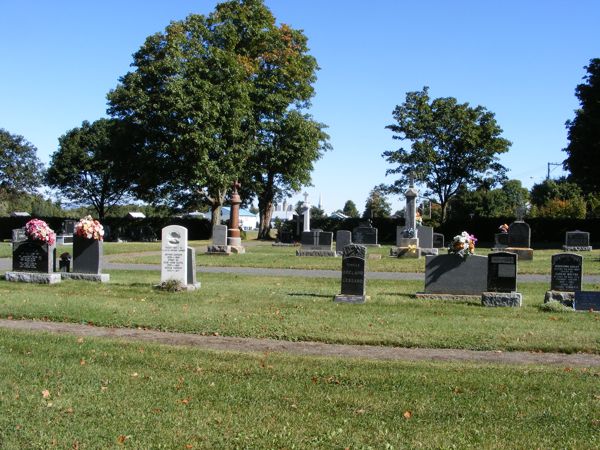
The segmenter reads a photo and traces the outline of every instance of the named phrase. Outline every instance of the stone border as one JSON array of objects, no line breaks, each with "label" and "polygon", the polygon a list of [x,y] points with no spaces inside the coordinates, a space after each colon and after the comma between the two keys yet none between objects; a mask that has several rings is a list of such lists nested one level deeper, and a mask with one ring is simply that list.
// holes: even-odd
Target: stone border
[{"label": "stone border", "polygon": [[110,281],[110,274],[89,274],[85,273],[65,272],[61,272],[60,274],[63,279],[82,280],[86,281],[106,283]]},{"label": "stone border", "polygon": [[6,272],[4,276],[6,281],[15,282],[37,283],[42,284],[55,284],[60,283],[62,279],[60,273],[47,273],[25,272]]}]

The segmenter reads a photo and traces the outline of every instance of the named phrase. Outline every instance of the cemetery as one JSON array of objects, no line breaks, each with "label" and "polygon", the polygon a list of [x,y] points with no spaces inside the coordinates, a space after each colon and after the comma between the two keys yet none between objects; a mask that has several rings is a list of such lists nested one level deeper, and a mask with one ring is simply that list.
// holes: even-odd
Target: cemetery
[{"label": "cemetery", "polygon": [[[593,29],[596,6],[558,10],[555,5],[498,11],[470,5],[415,5],[386,0],[368,7],[356,2],[318,2],[301,6],[265,0],[223,0],[201,5],[113,5],[110,1],[94,8],[7,6],[4,33],[12,66],[1,74],[6,102],[0,136],[0,449],[41,448],[259,448],[600,448],[600,185],[598,171],[600,60],[577,62],[594,48],[579,31]],[[398,26],[398,18],[428,17],[428,36],[410,19]],[[513,45],[497,30],[520,30],[520,46]],[[10,40],[27,17],[31,38]],[[531,27],[534,21],[560,24],[564,30],[557,42],[555,28]],[[489,59],[474,46],[486,42]],[[31,65],[43,53],[44,70]],[[518,70],[513,61],[525,61],[528,70]],[[532,95],[534,82],[545,103]]]}]

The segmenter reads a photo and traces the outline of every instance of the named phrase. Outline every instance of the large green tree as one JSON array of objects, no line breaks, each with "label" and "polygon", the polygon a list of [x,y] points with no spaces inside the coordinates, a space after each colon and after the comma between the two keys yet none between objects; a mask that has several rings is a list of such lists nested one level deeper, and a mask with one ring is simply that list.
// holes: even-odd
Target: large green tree
[{"label": "large green tree", "polygon": [[588,72],[584,78],[585,82],[576,86],[576,95],[580,103],[580,108],[575,111],[575,118],[571,121],[567,121],[569,145],[563,150],[569,155],[564,162],[564,168],[570,172],[569,179],[579,185],[585,193],[600,192],[600,144],[600,58],[594,58],[585,68]]},{"label": "large green tree", "polygon": [[481,185],[484,180],[494,179],[497,183],[505,178],[505,169],[499,162],[497,155],[508,151],[511,142],[501,137],[502,130],[498,125],[493,114],[481,106],[472,107],[467,103],[458,103],[454,97],[430,99],[426,86],[422,91],[410,92],[406,94],[405,102],[394,109],[393,116],[396,123],[385,127],[394,133],[393,139],[411,141],[410,151],[403,148],[384,152],[382,156],[396,167],[387,170],[386,174],[398,174],[402,176],[389,187],[399,193],[406,187],[409,178],[412,173],[427,189],[423,196],[436,198],[439,202],[442,212],[442,221],[446,221],[448,202],[464,187],[470,188]]},{"label": "large green tree", "polygon": [[389,217],[391,213],[391,206],[387,198],[387,194],[388,190],[386,186],[382,185],[377,185],[371,190],[365,203],[365,209],[362,217],[368,219],[376,217]]},{"label": "large green tree", "polygon": [[133,185],[136,162],[128,150],[132,146],[129,132],[118,120],[100,119],[92,123],[84,121],[80,127],[73,128],[59,138],[59,148],[52,156],[47,175],[47,184],[56,189],[75,206],[92,205],[98,217],[102,221],[109,210],[120,202],[129,198]]},{"label": "large green tree", "polygon": [[348,216],[348,217],[355,218],[359,217],[359,213],[357,209],[356,204],[351,200],[347,200],[344,205],[342,212],[344,214]]},{"label": "large green tree", "polygon": [[314,94],[316,62],[309,54],[304,34],[285,25],[276,26],[275,19],[262,0],[233,0],[219,4],[209,16],[191,15],[182,21],[171,23],[164,32],[152,35],[134,56],[134,70],[123,77],[119,86],[109,94],[110,113],[129,121],[139,128],[143,139],[138,148],[141,157],[152,169],[141,179],[139,193],[148,200],[182,206],[203,200],[212,207],[214,224],[218,222],[225,195],[234,180],[242,181],[242,195],[258,197],[261,221],[261,233],[268,233],[272,201],[309,182],[312,164],[326,147],[323,126],[301,112]]},{"label": "large green tree", "polygon": [[10,195],[24,193],[32,193],[41,185],[42,177],[42,166],[36,154],[37,150],[35,146],[29,142],[22,136],[18,135],[14,135],[5,130],[0,128],[0,195]]},{"label": "large green tree", "polygon": [[523,187],[521,181],[517,180],[505,180],[500,188],[491,189],[487,188],[488,182],[472,191],[463,186],[451,201],[450,216],[454,219],[463,219],[467,218],[472,214],[478,217],[506,217],[515,216],[517,207],[525,207],[529,200],[529,191]]}]

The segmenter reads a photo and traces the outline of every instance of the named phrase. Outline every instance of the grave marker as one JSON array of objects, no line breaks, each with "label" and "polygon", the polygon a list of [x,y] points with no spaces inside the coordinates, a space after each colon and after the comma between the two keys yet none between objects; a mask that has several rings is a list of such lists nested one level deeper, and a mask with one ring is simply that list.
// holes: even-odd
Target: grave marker
[{"label": "grave marker", "polygon": [[592,247],[590,244],[590,234],[591,233],[577,230],[575,231],[566,232],[565,239],[565,245],[563,246],[563,250],[568,251],[591,251]]},{"label": "grave marker", "polygon": [[426,256],[425,279],[425,290],[424,294],[417,294],[418,297],[457,297],[466,295],[479,296],[487,289],[487,257],[476,255],[471,255],[465,258],[459,255],[453,254],[447,254],[434,256],[430,255]]},{"label": "grave marker", "polygon": [[482,294],[482,306],[501,306],[520,307],[522,303],[522,295],[517,292],[517,262],[518,258],[516,254],[508,252],[496,252],[488,254],[488,264],[487,291]]},{"label": "grave marker", "polygon": [[184,227],[176,225],[171,225],[162,229],[162,240],[161,247],[162,251],[161,264],[161,283],[173,280],[184,286],[189,290],[193,290],[200,287],[200,284],[196,282],[195,277],[196,270],[195,265],[195,257],[194,250],[188,246],[188,230]]},{"label": "grave marker", "polygon": [[365,271],[366,267],[366,246],[354,244],[350,244],[344,247],[343,252],[341,284],[341,294],[335,296],[334,302],[359,303],[364,303],[368,298],[366,295]]},{"label": "grave marker", "polygon": [[341,255],[343,252],[343,250],[347,245],[352,244],[352,233],[348,230],[338,230],[336,233],[336,253]]}]

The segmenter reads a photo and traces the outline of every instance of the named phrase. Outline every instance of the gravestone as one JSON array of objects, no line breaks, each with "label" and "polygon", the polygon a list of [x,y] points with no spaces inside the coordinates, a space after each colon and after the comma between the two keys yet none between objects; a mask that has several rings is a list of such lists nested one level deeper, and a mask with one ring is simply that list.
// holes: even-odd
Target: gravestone
[{"label": "gravestone", "polygon": [[357,244],[361,245],[372,246],[380,246],[378,243],[378,229],[373,227],[370,222],[361,222],[358,227],[354,228],[352,232],[352,241]]},{"label": "gravestone", "polygon": [[340,255],[342,254],[344,249],[347,245],[352,244],[352,233],[348,230],[338,230],[336,233],[336,252]]},{"label": "gravestone", "polygon": [[36,241],[27,240],[13,243],[12,262],[12,271],[5,274],[6,281],[17,281],[52,284],[57,283],[61,281],[61,275],[53,272],[54,267],[55,249],[54,245],[50,245]]},{"label": "gravestone", "polygon": [[188,230],[184,227],[176,225],[171,225],[162,229],[161,258],[161,283],[169,281],[175,281],[186,287],[189,290],[193,290],[199,287],[199,283],[195,283],[195,272],[194,257],[190,258],[190,253],[194,253],[192,248],[188,247]]},{"label": "gravestone", "polygon": [[590,244],[590,234],[591,233],[577,230],[575,231],[566,232],[565,239],[565,245],[563,246],[563,250],[568,251],[591,251],[592,247]]},{"label": "gravestone", "polygon": [[325,232],[320,230],[304,231],[301,237],[301,248],[295,252],[297,256],[337,256],[337,252],[333,250],[333,232]]},{"label": "gravestone", "polygon": [[348,244],[343,250],[342,270],[341,279],[341,294],[335,296],[334,302],[359,303],[364,303],[368,298],[366,295],[365,271],[366,267],[366,246],[354,244]]},{"label": "gravestone", "polygon": [[582,256],[570,253],[564,253],[552,255],[551,284],[551,290],[558,291],[574,292],[581,290],[582,284],[582,268],[583,258]]},{"label": "gravestone", "polygon": [[434,256],[430,255],[426,256],[425,277],[425,293],[417,293],[417,297],[450,298],[464,296],[480,296],[487,288],[487,257],[476,255],[471,255],[465,258],[459,255],[453,254],[446,254]]},{"label": "gravestone", "polygon": [[293,244],[293,233],[289,231],[282,230],[278,230],[278,234],[277,232],[279,242],[285,244]]},{"label": "gravestone", "polygon": [[446,247],[445,246],[445,238],[443,234],[439,233],[433,233],[433,247],[438,249]]},{"label": "gravestone", "polygon": [[207,247],[207,254],[230,255],[231,253],[228,246],[228,227],[225,225],[217,225],[213,227],[212,240],[212,244]]},{"label": "gravestone", "polygon": [[71,279],[102,282],[109,282],[111,275],[101,273],[102,269],[103,245],[103,240],[88,239],[77,235],[72,235],[73,249],[73,256],[72,258],[73,268],[72,272],[63,273],[61,277]]},{"label": "gravestone", "polygon": [[197,289],[201,285],[197,282],[196,271],[196,253],[193,248],[188,246],[187,249],[187,256],[188,260],[187,265],[187,286],[195,286]]},{"label": "gravestone", "polygon": [[434,248],[433,241],[433,228],[428,226],[418,225],[417,228],[417,236],[419,239],[419,244],[421,248],[425,249],[429,249]]},{"label": "gravestone", "polygon": [[419,247],[419,239],[415,236],[416,230],[411,231],[405,227],[396,227],[396,246],[390,248],[390,257],[419,258],[421,257],[421,250]]},{"label": "gravestone", "polygon": [[522,303],[522,295],[517,292],[517,255],[509,252],[496,252],[488,254],[487,292],[482,293],[482,306],[504,306],[519,307]]},{"label": "gravestone", "polygon": [[596,291],[576,291],[574,297],[574,304],[573,306],[576,311],[595,312],[600,312],[600,292]]},{"label": "gravestone", "polygon": [[26,241],[27,237],[25,233],[25,228],[18,228],[12,230],[12,242],[19,242]]},{"label": "gravestone", "polygon": [[521,260],[533,260],[533,249],[531,249],[531,230],[529,225],[523,221],[516,221],[510,224],[508,232],[508,246],[505,251],[508,251],[512,253],[516,253]]},{"label": "gravestone", "polygon": [[508,237],[508,233],[495,233],[494,238],[494,248],[498,248],[499,249],[508,247],[509,240]]},{"label": "gravestone", "polygon": [[545,293],[544,303],[551,301],[557,301],[568,307],[573,307],[576,292],[581,290],[582,286],[582,276],[583,270],[582,266],[583,260],[582,256],[571,253],[561,253],[552,255],[551,264],[551,283],[550,290]]}]

